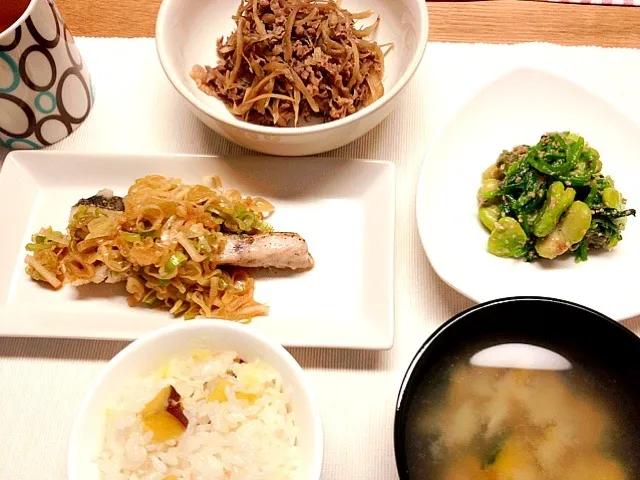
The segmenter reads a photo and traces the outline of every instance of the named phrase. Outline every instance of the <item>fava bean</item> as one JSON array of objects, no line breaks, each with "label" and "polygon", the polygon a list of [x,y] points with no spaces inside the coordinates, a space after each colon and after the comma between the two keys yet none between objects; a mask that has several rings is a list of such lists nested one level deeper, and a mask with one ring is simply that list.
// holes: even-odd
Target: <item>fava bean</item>
[{"label": "fava bean", "polygon": [[586,148],[582,156],[582,157],[586,162],[589,168],[595,173],[600,172],[602,168],[602,164],[599,153],[594,149],[590,147],[586,143]]},{"label": "fava bean", "polygon": [[575,196],[575,190],[571,188],[565,188],[562,182],[553,182],[548,189],[546,199],[542,209],[535,222],[533,232],[536,237],[545,237],[551,233],[555,228],[561,216],[569,207],[573,203]]},{"label": "fava bean", "polygon": [[492,165],[483,172],[482,177],[483,180],[493,179],[502,180],[504,177],[504,173],[496,164]]},{"label": "fava bean", "polygon": [[575,201],[567,210],[555,229],[548,236],[538,239],[535,246],[537,252],[542,258],[552,259],[564,253],[573,245],[581,241],[591,224],[592,213],[590,208],[584,203],[580,201]]},{"label": "fava bean", "polygon": [[568,241],[573,245],[582,240],[590,226],[592,217],[591,209],[584,203],[580,201],[576,201],[570,206],[562,220],[560,225]]},{"label": "fava bean", "polygon": [[493,205],[489,206],[481,207],[480,206],[478,214],[480,220],[483,225],[491,232],[495,229],[495,225],[499,220],[501,216],[501,208],[497,205]]},{"label": "fava bean", "polygon": [[517,221],[510,217],[502,217],[496,224],[488,240],[487,248],[490,254],[500,257],[520,257],[524,252],[524,247],[527,241],[527,235]]},{"label": "fava bean", "polygon": [[623,205],[622,198],[621,194],[613,187],[608,187],[603,190],[602,195],[603,202],[605,206],[610,208],[621,209]]},{"label": "fava bean", "polygon": [[486,203],[492,198],[492,194],[496,193],[500,187],[500,181],[496,179],[487,179],[483,180],[482,184],[478,191],[477,196],[478,200],[481,204]]}]

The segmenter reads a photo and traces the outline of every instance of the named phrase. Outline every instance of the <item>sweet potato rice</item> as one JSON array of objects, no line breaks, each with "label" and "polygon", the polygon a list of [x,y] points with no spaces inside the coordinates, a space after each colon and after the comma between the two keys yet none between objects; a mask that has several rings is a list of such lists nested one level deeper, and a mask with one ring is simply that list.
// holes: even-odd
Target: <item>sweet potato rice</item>
[{"label": "sweet potato rice", "polygon": [[186,357],[173,358],[165,366],[143,378],[130,379],[117,401],[107,412],[103,448],[96,461],[101,473],[101,480],[290,480],[298,476],[301,463],[301,451],[297,445],[298,427],[291,402],[292,388],[283,384],[281,374],[261,360],[244,363],[235,352],[215,352],[199,350]]},{"label": "sweet potato rice", "polygon": [[298,126],[300,118],[307,119],[312,116],[328,121],[343,118],[372,103],[383,95],[384,56],[377,42],[364,40],[375,31],[380,21],[379,16],[371,26],[361,29],[355,28],[355,21],[370,18],[374,12],[350,13],[332,0],[242,0],[235,17],[236,29],[226,40],[222,37],[218,40],[217,48],[220,59],[217,67],[195,65],[190,74],[201,90],[224,101],[233,114],[255,124],[283,126]]}]

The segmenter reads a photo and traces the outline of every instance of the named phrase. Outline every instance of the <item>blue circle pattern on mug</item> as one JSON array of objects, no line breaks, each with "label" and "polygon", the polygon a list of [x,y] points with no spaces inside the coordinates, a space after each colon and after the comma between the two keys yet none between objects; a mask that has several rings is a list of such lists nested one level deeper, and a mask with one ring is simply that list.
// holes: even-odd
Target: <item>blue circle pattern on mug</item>
[{"label": "blue circle pattern on mug", "polygon": [[24,144],[33,148],[39,148],[42,146],[37,143],[28,139],[22,138],[8,138],[4,143],[4,145],[8,148],[15,148],[13,145],[16,143],[24,143]]},{"label": "blue circle pattern on mug", "polygon": [[[35,105],[38,110],[39,111],[44,114],[52,113],[56,108],[56,98],[54,94],[48,91],[43,91],[38,94],[35,99]],[[50,108],[45,108],[42,104],[42,100],[43,96],[47,98],[51,104]]]},{"label": "blue circle pattern on mug", "polygon": [[[88,115],[93,105],[94,99],[93,85],[88,75],[85,79],[81,72],[83,67],[81,56],[77,61],[73,56],[71,46],[73,39],[68,29],[57,12],[53,2],[43,1],[51,10],[55,24],[55,38],[47,39],[37,29],[30,16],[25,24],[32,38],[38,43],[28,47],[20,46],[24,24],[16,27],[14,40],[8,45],[0,45],[0,61],[7,64],[12,74],[11,85],[0,89],[0,97],[14,104],[24,112],[28,126],[24,132],[12,132],[0,127],[0,135],[4,135],[5,139],[0,138],[0,147],[14,148],[18,146],[37,148],[50,145],[59,139],[45,138],[44,124],[50,121],[60,121],[69,135]],[[65,104],[63,96],[64,85],[69,77],[75,77],[84,90],[87,102],[86,111],[78,116],[76,112],[71,113]],[[26,57],[34,50],[42,53],[51,66],[52,78],[43,85],[38,85],[29,76]],[[50,52],[61,42],[65,43],[62,51],[66,50],[71,66],[56,73],[56,65]],[[20,87],[21,80],[29,90],[40,92],[35,96],[34,105],[30,106],[23,100],[24,96],[7,95]],[[11,51],[20,52],[20,57],[17,62],[7,53]],[[33,134],[38,141],[28,138]]]},{"label": "blue circle pattern on mug", "polygon": [[12,82],[8,87],[4,88],[0,88],[0,93],[10,93],[14,91],[18,87],[20,83],[20,75],[17,63],[9,56],[6,52],[0,51],[0,59],[4,60],[7,64],[13,74]]}]

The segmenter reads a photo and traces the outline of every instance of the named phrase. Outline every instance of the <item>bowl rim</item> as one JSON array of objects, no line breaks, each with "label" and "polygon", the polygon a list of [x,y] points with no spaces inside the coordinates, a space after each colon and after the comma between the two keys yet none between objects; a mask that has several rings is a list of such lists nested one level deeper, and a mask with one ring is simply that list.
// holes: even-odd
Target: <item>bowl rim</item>
[{"label": "bowl rim", "polygon": [[640,337],[620,323],[605,315],[595,310],[577,303],[553,297],[535,296],[511,296],[492,300],[474,305],[455,315],[437,328],[424,342],[418,349],[411,361],[403,377],[395,405],[393,437],[395,462],[398,475],[401,480],[409,480],[408,467],[404,445],[404,438],[401,438],[401,429],[404,425],[401,420],[402,414],[407,409],[407,390],[410,382],[416,372],[417,366],[425,354],[436,341],[449,329],[456,323],[482,310],[490,309],[503,304],[526,302],[561,305],[575,309],[604,321],[605,328],[612,328],[632,339],[640,347]]},{"label": "bowl rim", "polygon": [[76,446],[79,440],[79,432],[86,416],[89,407],[99,387],[114,368],[121,363],[134,352],[145,349],[159,338],[169,336],[178,331],[187,330],[199,331],[203,329],[209,329],[217,334],[232,331],[251,338],[261,343],[283,360],[291,370],[302,391],[303,398],[308,405],[311,415],[311,427],[314,432],[313,437],[315,444],[311,470],[313,474],[312,480],[317,480],[321,478],[324,456],[324,436],[321,412],[313,386],[300,365],[290,352],[277,342],[267,335],[250,326],[231,321],[211,319],[198,319],[170,324],[147,334],[130,343],[114,356],[102,369],[85,394],[73,422],[69,438],[66,464],[68,480],[82,480],[79,476],[76,466],[79,461]]},{"label": "bowl rim", "polygon": [[232,115],[231,118],[223,118],[216,113],[214,109],[202,102],[177,78],[177,74],[169,66],[169,57],[164,42],[164,30],[170,25],[168,11],[173,0],[162,0],[156,20],[155,39],[156,48],[160,63],[166,76],[179,94],[194,108],[204,113],[209,117],[229,127],[236,128],[250,132],[265,135],[296,136],[321,133],[329,130],[338,128],[359,120],[381,109],[391,101],[407,84],[415,74],[424,57],[428,40],[429,26],[428,10],[425,0],[409,0],[414,2],[421,13],[418,23],[420,33],[416,50],[409,63],[394,86],[380,98],[368,106],[356,112],[341,119],[316,125],[309,125],[298,127],[279,127],[258,125],[239,119]]}]

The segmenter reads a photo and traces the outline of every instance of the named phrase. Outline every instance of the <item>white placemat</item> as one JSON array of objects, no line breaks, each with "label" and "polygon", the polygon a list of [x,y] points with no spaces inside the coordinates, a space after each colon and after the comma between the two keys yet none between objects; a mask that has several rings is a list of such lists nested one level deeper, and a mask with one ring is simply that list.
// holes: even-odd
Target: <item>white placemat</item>
[{"label": "white placemat", "polygon": [[[473,304],[442,283],[430,268],[422,251],[414,219],[416,179],[428,143],[451,115],[488,81],[519,64],[553,70],[599,93],[626,114],[640,121],[640,91],[634,86],[640,75],[640,50],[564,47],[538,44],[510,45],[429,44],[426,58],[396,110],[384,123],[362,139],[327,155],[394,160],[397,166],[396,243],[396,346],[387,352],[292,349],[293,354],[307,371],[317,390],[325,424],[325,480],[387,480],[396,478],[393,448],[393,417],[397,391],[406,368],[418,347],[441,322]],[[0,424],[0,480],[64,479],[65,475],[66,443],[74,416],[84,393],[105,362],[126,345],[120,342],[0,338],[0,403],[3,415]],[[192,116],[164,76],[156,57],[153,39],[78,39],[77,43],[90,66],[96,89],[96,107],[84,125],[67,139],[52,147],[58,150],[105,152],[170,152],[227,155],[247,153],[211,132]],[[640,317],[625,323],[636,333],[640,332]],[[0,162],[6,152],[0,151]]]}]

